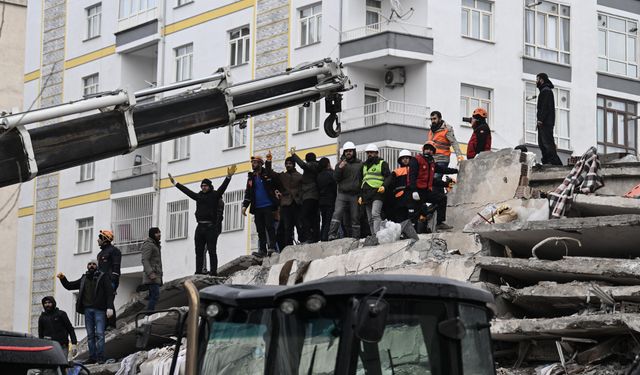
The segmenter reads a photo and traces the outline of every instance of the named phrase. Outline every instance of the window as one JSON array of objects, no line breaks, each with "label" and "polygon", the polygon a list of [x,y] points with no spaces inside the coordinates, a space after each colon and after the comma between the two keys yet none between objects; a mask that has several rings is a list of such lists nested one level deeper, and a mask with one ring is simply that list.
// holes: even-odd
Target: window
[{"label": "window", "polygon": [[604,153],[626,152],[632,154],[637,154],[637,104],[629,101],[602,96],[598,96],[597,101],[597,129],[598,151]]},{"label": "window", "polygon": [[230,66],[238,66],[249,62],[250,48],[250,30],[248,26],[246,26],[233,30],[229,32],[230,54]]},{"label": "window", "polygon": [[469,37],[485,40],[492,40],[493,18],[493,4],[491,1],[481,0],[463,0],[461,18],[462,34]]},{"label": "window", "polygon": [[176,7],[179,7],[193,2],[193,0],[177,0]]},{"label": "window", "polygon": [[76,220],[77,234],[76,254],[90,253],[92,251],[93,237],[93,217],[88,217],[90,218],[85,218]]},{"label": "window", "polygon": [[224,213],[222,227],[222,232],[228,232],[242,230],[244,229],[245,222],[244,217],[242,214],[242,202],[244,198],[244,190],[234,190],[236,191],[225,192],[223,197],[224,205]]},{"label": "window", "polygon": [[[568,90],[556,87],[553,90],[556,106],[554,133],[555,142],[559,149],[570,150],[570,125],[569,121],[570,103],[570,94]],[[537,144],[537,118],[536,114],[537,110],[537,97],[538,93],[535,83],[531,82],[526,82],[525,93],[525,143]]]},{"label": "window", "polygon": [[365,126],[369,126],[376,125],[378,120],[376,115],[379,113],[380,109],[382,103],[379,102],[379,89],[370,87],[365,87],[364,106]]},{"label": "window", "polygon": [[633,77],[638,77],[638,22],[634,20],[598,13],[598,41],[599,45],[598,54],[598,70]]},{"label": "window", "polygon": [[96,4],[90,7],[86,8],[87,20],[87,31],[86,38],[89,39],[94,38],[99,36],[101,32],[101,3]]},{"label": "window", "polygon": [[190,157],[190,137],[188,136],[178,138],[172,141],[173,145],[173,149],[171,161],[175,161],[187,159]]},{"label": "window", "polygon": [[525,13],[525,55],[531,57],[538,58],[544,60],[566,64],[570,64],[570,7],[547,1],[541,1],[539,5],[526,6]]},{"label": "window", "polygon": [[93,180],[95,175],[95,164],[96,163],[92,162],[90,163],[84,164],[80,166],[80,174],[78,182]]},{"label": "window", "polygon": [[462,84],[461,87],[461,96],[460,103],[461,117],[470,117],[475,108],[482,107],[489,113],[488,122],[491,115],[492,90],[491,89]]},{"label": "window", "polygon": [[193,51],[193,44],[188,44],[183,46],[175,48],[176,70],[176,82],[192,79]]},{"label": "window", "polygon": [[157,0],[119,0],[119,19],[122,19],[130,17],[135,16],[140,13],[142,13],[157,7]]},{"label": "window", "polygon": [[320,100],[315,102],[311,102],[307,107],[303,105],[298,107],[298,126],[297,131],[301,132],[313,130],[319,128],[320,118]]},{"label": "window", "polygon": [[123,198],[113,199],[111,213],[111,227],[114,231],[114,244],[120,249],[123,254],[138,252],[141,244],[148,236],[148,229],[153,226],[154,199],[155,193],[147,193]]},{"label": "window", "polygon": [[382,18],[381,0],[366,0],[366,14],[365,16],[367,31],[372,32],[379,32]]},{"label": "window", "polygon": [[78,298],[79,294],[79,292],[75,292],[74,291],[73,296],[72,308],[74,312],[73,315],[74,316],[73,325],[74,328],[81,328],[85,326],[85,321],[84,314],[81,314],[76,311],[75,310],[76,302]]},{"label": "window", "polygon": [[99,75],[100,74],[96,73],[89,76],[82,78],[83,88],[83,95],[86,96],[92,95],[98,93],[99,89]]},{"label": "window", "polygon": [[300,45],[304,46],[318,42],[321,40],[322,4],[317,4],[300,9],[299,13],[300,19]]},{"label": "window", "polygon": [[167,215],[168,231],[167,240],[184,239],[188,237],[188,220],[189,200],[187,199],[167,203]]},{"label": "window", "polygon": [[246,143],[246,127],[240,129],[240,126],[235,125],[233,126],[229,126],[227,132],[228,130],[228,142],[227,147],[232,148],[244,146]]}]

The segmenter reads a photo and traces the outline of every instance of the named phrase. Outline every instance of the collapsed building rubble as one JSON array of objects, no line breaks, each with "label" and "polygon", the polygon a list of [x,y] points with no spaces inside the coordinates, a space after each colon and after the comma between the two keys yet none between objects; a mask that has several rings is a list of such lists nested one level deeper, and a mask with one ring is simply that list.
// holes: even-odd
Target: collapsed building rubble
[{"label": "collapsed building rubble", "polygon": [[[350,239],[292,246],[269,258],[241,257],[218,270],[219,277],[193,276],[199,288],[217,283],[267,285],[289,285],[328,277],[372,273],[431,275],[472,282],[494,294],[496,315],[491,328],[498,374],[558,374],[562,373],[613,374],[628,369],[640,347],[640,200],[621,197],[640,180],[640,162],[601,165],[605,186],[594,194],[576,196],[566,218],[548,220],[547,199],[540,199],[544,192],[555,188],[570,171],[570,167],[532,167],[532,156],[511,149],[481,155],[476,159],[462,163],[456,187],[450,194],[448,222],[456,228],[449,232],[419,235],[419,241],[405,240],[365,248],[361,241]],[[136,350],[133,324],[136,314],[143,310],[145,292],[119,310],[119,328],[107,335],[106,351],[108,356],[121,359]],[[157,309],[186,306],[186,300],[180,288],[182,280],[175,280],[163,286]],[[508,223],[492,224],[485,218],[475,225],[468,226],[487,205],[507,205],[513,214]],[[175,320],[166,314],[158,318],[153,334],[166,338],[164,342],[150,342],[150,347],[166,344]],[[539,220],[529,220],[531,212],[545,212],[546,218]],[[87,356],[82,343],[77,359]],[[550,238],[567,238],[577,240],[547,240]]]}]

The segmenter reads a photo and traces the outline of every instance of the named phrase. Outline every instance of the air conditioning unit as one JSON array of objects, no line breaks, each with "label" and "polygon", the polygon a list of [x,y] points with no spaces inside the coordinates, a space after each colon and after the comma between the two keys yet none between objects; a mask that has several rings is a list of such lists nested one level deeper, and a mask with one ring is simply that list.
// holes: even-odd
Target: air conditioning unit
[{"label": "air conditioning unit", "polygon": [[385,85],[391,87],[402,85],[405,83],[405,71],[403,67],[392,68],[387,70],[384,77]]}]

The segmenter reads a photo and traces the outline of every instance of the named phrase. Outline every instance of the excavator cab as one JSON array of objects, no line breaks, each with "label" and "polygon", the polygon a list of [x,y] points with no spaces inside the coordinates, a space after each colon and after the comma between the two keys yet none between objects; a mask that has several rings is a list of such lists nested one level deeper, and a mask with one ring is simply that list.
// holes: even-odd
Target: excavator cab
[{"label": "excavator cab", "polygon": [[206,288],[200,292],[200,317],[197,364],[192,367],[200,374],[374,374],[476,375],[495,374],[489,328],[490,311],[486,305],[493,302],[492,294],[464,283],[442,278],[398,275],[365,275],[328,278],[292,286],[247,286],[219,285]]}]

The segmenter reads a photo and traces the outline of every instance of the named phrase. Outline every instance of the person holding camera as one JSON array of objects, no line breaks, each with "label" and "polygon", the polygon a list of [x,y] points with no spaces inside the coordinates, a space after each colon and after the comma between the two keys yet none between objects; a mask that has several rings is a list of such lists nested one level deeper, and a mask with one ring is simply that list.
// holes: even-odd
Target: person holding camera
[{"label": "person holding camera", "polygon": [[479,107],[474,110],[470,121],[473,131],[472,135],[468,143],[467,154],[467,159],[474,159],[480,152],[489,151],[491,150],[491,132],[488,124],[486,120],[488,116],[487,111],[483,108]]}]

